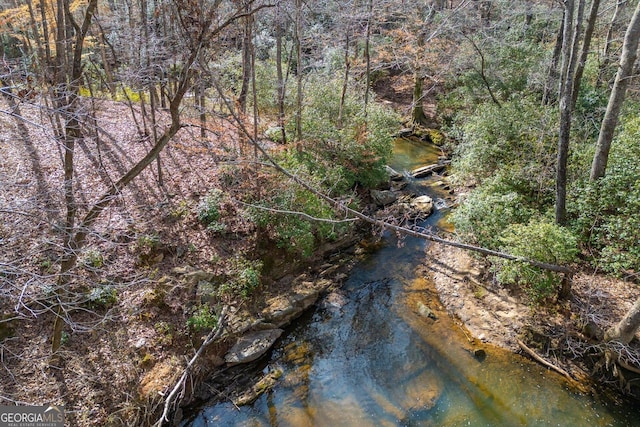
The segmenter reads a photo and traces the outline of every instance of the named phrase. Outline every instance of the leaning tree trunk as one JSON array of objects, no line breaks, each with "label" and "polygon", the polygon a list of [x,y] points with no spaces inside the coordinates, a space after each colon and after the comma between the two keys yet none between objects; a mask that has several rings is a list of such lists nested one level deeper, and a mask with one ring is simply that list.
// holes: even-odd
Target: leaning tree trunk
[{"label": "leaning tree trunk", "polygon": [[625,315],[619,323],[607,330],[604,337],[605,341],[618,341],[626,345],[632,340],[636,332],[640,326],[640,297]]},{"label": "leaning tree trunk", "polygon": [[620,112],[626,95],[626,90],[633,73],[633,69],[637,56],[637,52],[640,36],[640,4],[638,4],[625,35],[620,63],[600,131],[590,174],[590,180],[594,181],[599,178],[604,176],[608,160],[609,153],[615,129],[616,129]]}]

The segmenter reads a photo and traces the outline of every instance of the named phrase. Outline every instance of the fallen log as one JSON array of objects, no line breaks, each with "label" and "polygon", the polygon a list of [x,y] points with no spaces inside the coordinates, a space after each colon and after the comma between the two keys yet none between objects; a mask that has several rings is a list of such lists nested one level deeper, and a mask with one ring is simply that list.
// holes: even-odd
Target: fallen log
[{"label": "fallen log", "polygon": [[564,376],[570,380],[575,381],[571,375],[567,372],[561,368],[547,361],[527,346],[523,342],[516,338],[516,340],[521,349],[531,357],[539,363],[548,368]]},{"label": "fallen log", "polygon": [[411,171],[411,175],[413,179],[421,178],[425,177],[432,174],[432,173],[436,173],[440,172],[446,168],[446,164],[431,164],[433,165],[422,166],[424,167],[417,168]]}]

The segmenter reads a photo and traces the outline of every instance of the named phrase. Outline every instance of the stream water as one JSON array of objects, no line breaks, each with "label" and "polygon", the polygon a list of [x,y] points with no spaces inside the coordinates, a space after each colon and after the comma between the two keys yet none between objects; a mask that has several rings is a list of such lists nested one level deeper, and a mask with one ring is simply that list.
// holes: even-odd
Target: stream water
[{"label": "stream water", "polygon": [[[398,244],[394,236],[385,236],[386,246],[361,261],[351,273],[342,289],[325,300],[286,331],[266,361],[260,365],[266,372],[276,367],[284,371],[276,386],[251,405],[238,408],[228,401],[207,406],[181,425],[186,426],[510,426],[617,426],[640,425],[640,415],[610,407],[568,388],[562,378],[523,357],[489,346],[482,346],[483,354],[478,357],[465,334],[448,316],[438,313],[437,321],[425,315],[424,307],[437,305],[437,298],[424,278],[415,273],[415,268],[424,258],[425,241],[408,237]],[[401,171],[436,162],[439,152],[412,141],[398,141],[392,168]],[[429,218],[427,225],[436,224],[443,216],[445,210],[439,210]],[[414,183],[426,193],[431,193],[428,181]]]}]

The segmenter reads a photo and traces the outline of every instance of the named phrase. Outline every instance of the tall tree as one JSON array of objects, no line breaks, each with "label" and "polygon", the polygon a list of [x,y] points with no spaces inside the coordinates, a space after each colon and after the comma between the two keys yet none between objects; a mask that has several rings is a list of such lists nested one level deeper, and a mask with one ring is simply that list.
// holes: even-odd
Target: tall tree
[{"label": "tall tree", "polygon": [[610,95],[605,115],[602,122],[590,173],[590,179],[594,181],[605,175],[608,158],[614,134],[619,119],[619,115],[623,105],[628,85],[633,73],[633,69],[637,58],[637,51],[640,38],[640,2],[635,10],[625,35],[619,67],[615,79],[613,88]]},{"label": "tall tree", "polygon": [[560,120],[556,169],[556,192],[555,215],[557,224],[564,224],[566,217],[566,201],[567,167],[573,106],[572,101],[573,90],[575,82],[575,69],[577,61],[578,41],[581,31],[584,0],[578,0],[577,6],[574,0],[566,0],[565,4],[561,75],[560,88]]},{"label": "tall tree", "polygon": [[295,139],[298,141],[302,140],[302,120],[303,98],[303,89],[302,40],[302,0],[295,0],[295,26],[296,60],[296,85],[297,89],[296,98],[295,124],[296,130],[296,135]]},{"label": "tall tree", "polygon": [[600,4],[600,0],[593,0],[589,14],[583,40],[581,52],[577,65],[575,75],[575,82],[572,95],[572,109],[574,108],[578,97],[584,71],[590,50],[592,37],[595,29]]}]

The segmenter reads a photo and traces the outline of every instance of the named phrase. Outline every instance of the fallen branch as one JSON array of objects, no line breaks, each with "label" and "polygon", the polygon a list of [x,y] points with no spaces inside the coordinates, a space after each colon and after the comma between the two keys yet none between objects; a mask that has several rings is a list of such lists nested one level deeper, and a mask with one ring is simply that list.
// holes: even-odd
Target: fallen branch
[{"label": "fallen branch", "polygon": [[521,349],[535,360],[546,367],[564,376],[568,379],[573,382],[575,381],[573,377],[567,372],[561,368],[552,364],[544,359],[518,339],[516,340]]},{"label": "fallen branch", "polygon": [[217,326],[208,334],[203,343],[195,354],[186,366],[182,375],[172,390],[166,398],[163,412],[161,417],[153,426],[160,427],[166,422],[170,422],[168,417],[172,406],[175,406],[178,402],[178,392],[183,391],[187,380],[192,369],[198,359],[208,345],[215,340],[220,337],[224,329],[225,325],[227,310],[227,306],[224,306],[218,320]]}]

